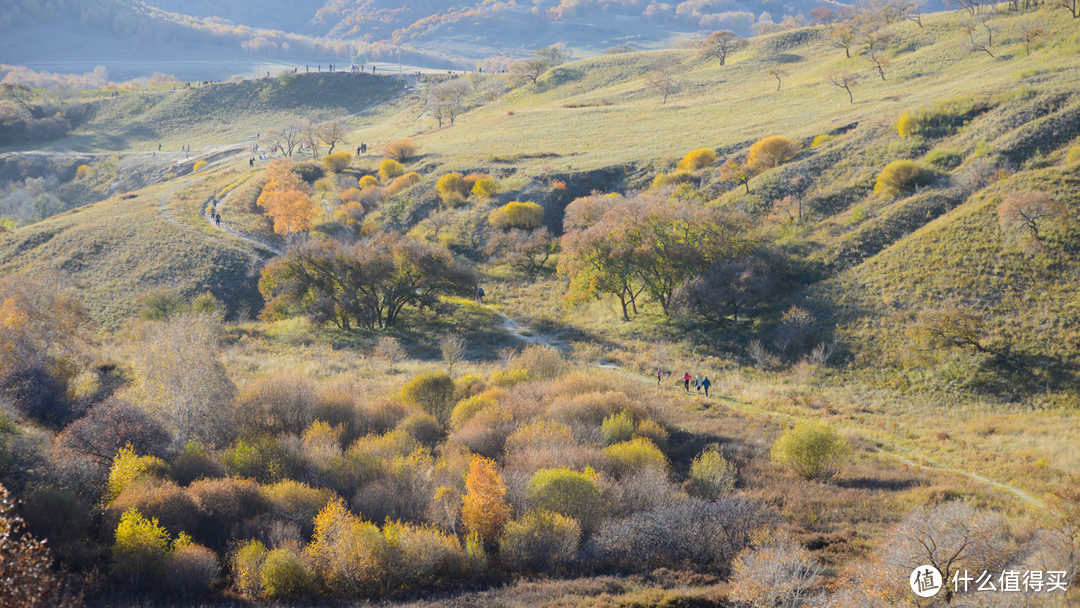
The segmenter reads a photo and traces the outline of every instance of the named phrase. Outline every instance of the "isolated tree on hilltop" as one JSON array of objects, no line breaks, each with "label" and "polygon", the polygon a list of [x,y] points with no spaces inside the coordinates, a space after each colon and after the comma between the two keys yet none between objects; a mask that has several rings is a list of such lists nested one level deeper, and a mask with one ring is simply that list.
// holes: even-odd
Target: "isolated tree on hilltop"
[{"label": "isolated tree on hilltop", "polygon": [[556,45],[536,50],[533,57],[515,62],[510,67],[511,78],[517,81],[529,81],[535,84],[539,77],[552,68],[565,62],[567,57]]},{"label": "isolated tree on hilltop", "polygon": [[725,65],[726,59],[729,53],[740,47],[744,42],[744,40],[731,31],[722,30],[715,32],[708,36],[701,44],[699,52],[699,57],[706,58],[714,58],[719,59],[721,67]]}]

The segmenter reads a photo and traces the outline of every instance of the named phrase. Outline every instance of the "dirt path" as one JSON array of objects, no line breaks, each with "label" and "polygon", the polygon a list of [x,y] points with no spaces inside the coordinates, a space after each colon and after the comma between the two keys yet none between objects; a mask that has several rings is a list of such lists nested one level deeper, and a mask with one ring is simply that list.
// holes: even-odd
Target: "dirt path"
[{"label": "dirt path", "polygon": [[[201,215],[208,225],[219,230],[249,243],[265,251],[277,256],[284,256],[284,250],[275,244],[242,232],[231,227],[225,219],[220,224],[216,222],[211,218],[209,209],[212,198],[209,198],[203,202],[203,210]],[[243,182],[230,189],[225,195],[218,199],[218,204],[219,208],[224,206],[224,204]]]},{"label": "dirt path", "polygon": [[[1036,496],[1026,491],[1011,485],[996,481],[976,473],[962,470],[927,459],[895,446],[876,446],[872,449],[877,453],[911,467],[948,472],[963,476],[1009,494],[1028,505],[1040,509],[1047,509],[1046,504]],[[500,317],[502,327],[506,332],[525,343],[545,345],[566,352],[566,346],[553,336],[542,334],[516,321],[486,303],[483,307]],[[715,399],[726,406],[772,420],[781,419],[786,422],[798,421],[799,418],[759,408],[753,404],[728,397],[715,396],[708,399]],[[613,363],[604,362],[592,365],[622,373],[630,378],[651,384],[655,378],[642,376]],[[669,390],[679,390],[670,386]]]}]

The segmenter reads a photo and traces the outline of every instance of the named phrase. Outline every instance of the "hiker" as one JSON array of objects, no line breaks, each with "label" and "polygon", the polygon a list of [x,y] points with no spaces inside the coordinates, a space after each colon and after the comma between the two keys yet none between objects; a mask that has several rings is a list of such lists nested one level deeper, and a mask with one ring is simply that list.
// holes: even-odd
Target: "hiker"
[{"label": "hiker", "polygon": [[658,367],[657,371],[656,369],[657,384],[658,388],[661,384],[662,374],[662,369]]},{"label": "hiker", "polygon": [[701,391],[701,380],[700,375],[695,375],[693,382],[693,384],[699,394]]},{"label": "hiker", "polygon": [[483,299],[485,295],[486,295],[484,290],[482,287],[478,287],[477,292],[477,299],[481,304],[483,301]]},{"label": "hiker", "polygon": [[361,155],[361,146],[357,146],[356,151],[357,156]]},{"label": "hiker", "polygon": [[162,145],[160,142],[158,145],[157,151],[161,151],[162,147]]},{"label": "hiker", "polygon": [[689,392],[690,383],[691,379],[691,376],[688,371],[684,373],[683,382],[684,380],[684,388],[686,392]]},{"label": "hiker", "polygon": [[214,219],[216,226],[220,227],[221,223],[221,216],[218,212],[214,214]]},{"label": "hiker", "polygon": [[253,168],[254,164],[254,157],[250,157],[252,158],[249,158],[249,168]]},{"label": "hiker", "polygon": [[706,398],[709,396],[709,389],[712,383],[707,376],[702,381],[701,386],[704,390]]}]

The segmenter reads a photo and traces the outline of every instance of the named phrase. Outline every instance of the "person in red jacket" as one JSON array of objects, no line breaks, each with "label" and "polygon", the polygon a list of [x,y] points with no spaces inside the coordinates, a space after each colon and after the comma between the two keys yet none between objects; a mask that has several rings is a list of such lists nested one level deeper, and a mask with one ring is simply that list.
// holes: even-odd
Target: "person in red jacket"
[{"label": "person in red jacket", "polygon": [[684,388],[688,393],[691,379],[691,376],[688,371],[686,372],[685,372],[683,380],[684,380]]}]

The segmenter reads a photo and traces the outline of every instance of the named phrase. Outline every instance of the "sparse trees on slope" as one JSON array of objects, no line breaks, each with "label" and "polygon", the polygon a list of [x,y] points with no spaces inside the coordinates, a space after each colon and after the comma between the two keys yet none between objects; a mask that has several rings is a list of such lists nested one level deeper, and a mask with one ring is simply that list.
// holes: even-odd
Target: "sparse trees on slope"
[{"label": "sparse trees on slope", "polygon": [[552,68],[565,62],[567,57],[556,45],[536,50],[533,57],[515,62],[509,68],[511,79],[520,83],[527,81],[535,84],[539,77]]},{"label": "sparse trees on slope", "polygon": [[528,275],[533,276],[544,268],[547,262],[557,249],[558,244],[547,229],[542,227],[532,230],[512,229],[508,231],[499,231],[490,237],[487,244],[487,253],[491,256],[494,263],[507,265]]},{"label": "sparse trees on slope", "polygon": [[859,83],[859,76],[855,73],[839,71],[835,71],[827,73],[826,79],[835,86],[845,90],[849,96],[849,103],[854,104],[852,89]]},{"label": "sparse trees on slope", "polygon": [[344,124],[336,118],[335,119],[322,123],[317,130],[317,136],[320,141],[328,146],[327,155],[332,154],[336,145],[344,140],[347,130]]},{"label": "sparse trees on slope", "polygon": [[452,127],[457,117],[465,110],[465,101],[469,93],[469,84],[460,80],[450,80],[433,86],[429,92],[427,105],[429,114],[436,118],[441,128],[445,119]]},{"label": "sparse trees on slope", "polygon": [[768,73],[777,79],[778,83],[777,87],[777,91],[781,90],[782,82],[782,78],[788,77],[788,73],[784,70],[777,67],[768,69]]}]

